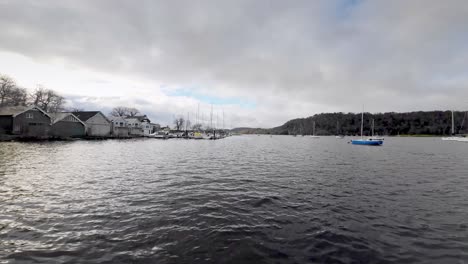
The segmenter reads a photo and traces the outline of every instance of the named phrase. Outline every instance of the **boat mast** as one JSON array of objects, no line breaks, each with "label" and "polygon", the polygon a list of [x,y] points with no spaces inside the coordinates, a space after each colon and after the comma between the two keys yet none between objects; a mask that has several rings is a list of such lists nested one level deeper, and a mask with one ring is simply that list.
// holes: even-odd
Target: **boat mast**
[{"label": "boat mast", "polygon": [[361,140],[363,137],[363,123],[364,109],[364,105],[363,108],[361,115]]},{"label": "boat mast", "polygon": [[210,120],[210,126],[212,130],[214,130],[213,127],[213,106],[211,103],[211,107]]},{"label": "boat mast", "polygon": [[315,137],[315,121],[313,121],[313,134]]},{"label": "boat mast", "polygon": [[374,119],[372,119],[372,138],[374,135]]},{"label": "boat mast", "polygon": [[199,126],[200,120],[199,112],[200,108],[200,103],[198,103],[197,115],[196,119],[197,119],[196,123],[197,121],[197,127],[201,127]]},{"label": "boat mast", "polygon": [[454,135],[455,134],[454,129],[455,129],[454,126],[454,112],[452,109],[452,135]]}]

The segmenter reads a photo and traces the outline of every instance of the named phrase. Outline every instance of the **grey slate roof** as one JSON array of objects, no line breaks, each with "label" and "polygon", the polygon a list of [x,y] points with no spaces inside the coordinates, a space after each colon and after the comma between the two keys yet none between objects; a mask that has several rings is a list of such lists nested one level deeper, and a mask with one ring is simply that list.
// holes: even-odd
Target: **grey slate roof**
[{"label": "grey slate roof", "polygon": [[81,121],[86,122],[86,121],[94,116],[100,112],[98,111],[82,111],[78,112],[73,112],[73,114],[81,120]]},{"label": "grey slate roof", "polygon": [[129,116],[125,118],[130,119],[135,119],[139,121],[140,122],[146,121],[151,122],[149,118],[145,115],[141,115],[143,116]]},{"label": "grey slate roof", "polygon": [[27,106],[10,106],[8,107],[0,107],[0,116],[12,116],[16,114],[21,113],[29,109],[31,107]]},{"label": "grey slate roof", "polygon": [[75,119],[76,121],[85,125],[85,123],[83,122],[73,114],[68,112],[58,112],[56,113],[48,113],[51,118],[53,124],[54,124],[64,119],[69,116],[72,116],[74,121]]},{"label": "grey slate roof", "polygon": [[15,117],[20,114],[26,112],[26,111],[34,109],[43,113],[44,115],[49,117],[50,118],[49,114],[45,112],[41,109],[38,107],[34,105],[30,106],[14,106],[4,107],[0,107],[0,116],[10,116]]},{"label": "grey slate roof", "polygon": [[60,113],[49,113],[50,116],[52,120],[52,123],[55,123],[61,120],[67,116],[71,114],[69,113],[64,113],[58,112]]}]

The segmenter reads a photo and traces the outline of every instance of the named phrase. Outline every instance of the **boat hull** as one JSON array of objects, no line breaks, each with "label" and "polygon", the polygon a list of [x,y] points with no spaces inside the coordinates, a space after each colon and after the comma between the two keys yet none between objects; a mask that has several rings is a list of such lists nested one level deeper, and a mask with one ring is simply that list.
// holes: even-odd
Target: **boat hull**
[{"label": "boat hull", "polygon": [[468,142],[468,138],[466,137],[452,136],[454,137],[443,137],[442,140],[445,141],[451,141],[464,142]]},{"label": "boat hull", "polygon": [[376,146],[380,146],[384,143],[383,142],[382,140],[367,140],[359,139],[357,140],[351,140],[351,143],[354,145],[363,145]]}]

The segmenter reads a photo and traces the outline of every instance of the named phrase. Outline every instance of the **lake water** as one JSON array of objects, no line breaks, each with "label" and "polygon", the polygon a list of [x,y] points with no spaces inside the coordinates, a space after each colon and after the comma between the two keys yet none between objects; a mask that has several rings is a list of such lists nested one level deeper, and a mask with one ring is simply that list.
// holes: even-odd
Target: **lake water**
[{"label": "lake water", "polygon": [[347,139],[276,136],[235,136],[217,141],[160,140],[155,139],[29,143],[0,143],[0,263],[325,263],[468,263],[468,144],[442,141],[438,138],[387,138],[383,147],[354,146],[347,143]]}]

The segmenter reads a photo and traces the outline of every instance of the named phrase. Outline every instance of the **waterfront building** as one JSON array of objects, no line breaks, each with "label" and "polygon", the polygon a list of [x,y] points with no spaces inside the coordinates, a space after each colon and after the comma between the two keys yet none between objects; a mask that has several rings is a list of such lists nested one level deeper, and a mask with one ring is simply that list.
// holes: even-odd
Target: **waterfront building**
[{"label": "waterfront building", "polygon": [[135,136],[147,136],[153,133],[153,128],[151,124],[151,120],[145,115],[141,116],[136,116],[126,117],[125,120],[127,121],[127,125],[130,129],[130,135]]},{"label": "waterfront building", "polygon": [[90,137],[109,137],[111,133],[111,122],[102,112],[98,111],[82,111],[78,112],[73,112],[73,114],[81,120],[86,126],[86,135]]},{"label": "waterfront building", "polygon": [[52,121],[50,135],[56,138],[65,138],[84,137],[86,134],[86,126],[84,122],[83,122],[73,114],[64,112],[62,113],[49,113]]},{"label": "waterfront building", "polygon": [[126,137],[130,137],[130,128],[127,121],[124,117],[118,116],[119,117],[111,116],[108,119],[111,121],[112,125],[112,131],[111,133],[113,137],[123,138]]},{"label": "waterfront building", "polygon": [[16,135],[24,137],[41,138],[46,138],[49,134],[51,123],[51,117],[45,112],[37,106],[13,106],[9,107],[0,107],[0,134],[5,134]]}]

